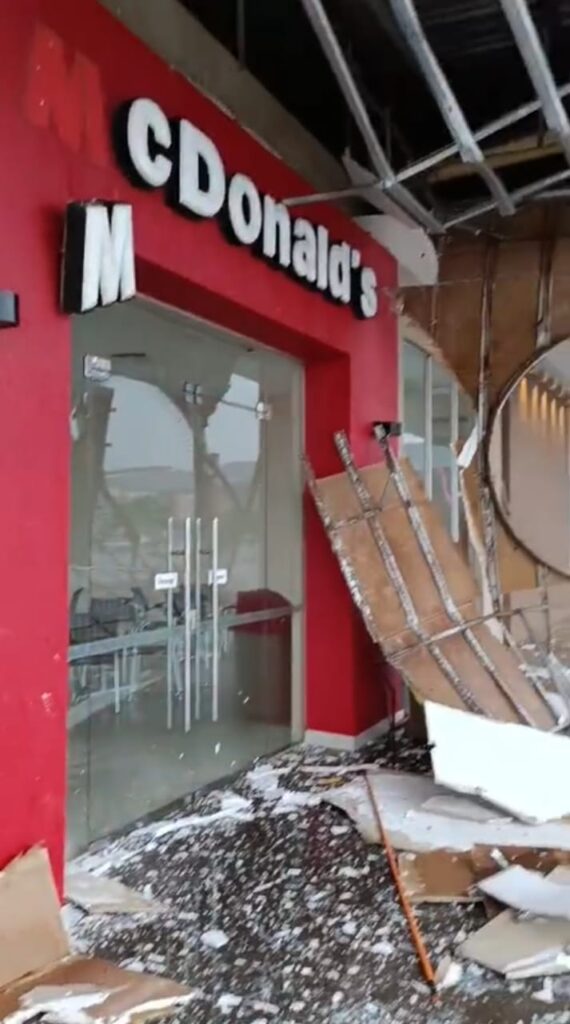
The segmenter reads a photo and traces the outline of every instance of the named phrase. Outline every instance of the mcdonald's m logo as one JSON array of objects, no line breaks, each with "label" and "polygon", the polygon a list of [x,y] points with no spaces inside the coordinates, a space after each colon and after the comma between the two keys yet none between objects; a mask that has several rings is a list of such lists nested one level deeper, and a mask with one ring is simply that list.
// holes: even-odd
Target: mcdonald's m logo
[{"label": "mcdonald's m logo", "polygon": [[27,119],[38,128],[51,129],[71,152],[83,155],[93,163],[101,167],[108,167],[111,159],[103,90],[98,66],[81,52],[67,53],[64,41],[49,27],[40,23],[35,29],[24,96],[24,106]]}]

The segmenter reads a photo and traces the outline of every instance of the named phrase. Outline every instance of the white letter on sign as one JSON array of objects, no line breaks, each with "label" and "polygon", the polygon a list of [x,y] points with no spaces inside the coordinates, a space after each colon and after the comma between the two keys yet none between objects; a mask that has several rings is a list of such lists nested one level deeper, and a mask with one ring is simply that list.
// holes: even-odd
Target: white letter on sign
[{"label": "white letter on sign", "polygon": [[142,184],[154,188],[162,187],[168,182],[172,168],[172,160],[164,153],[157,152],[151,153],[150,141],[152,137],[155,150],[157,145],[166,151],[170,150],[172,143],[172,134],[169,120],[158,105],[153,100],[141,98],[132,102],[129,108],[127,118],[127,145],[129,157],[133,168]]},{"label": "white letter on sign", "polygon": [[203,133],[188,121],[182,119],[179,123],[179,151],[178,204],[191,213],[206,218],[215,217],[220,211],[224,202],[226,185],[224,167],[219,153],[213,142]]},{"label": "white letter on sign", "polygon": [[135,295],[136,289],[132,210],[129,204],[71,203],[67,208],[62,301],[64,311],[72,313],[85,312],[99,305],[104,306],[131,298]]}]

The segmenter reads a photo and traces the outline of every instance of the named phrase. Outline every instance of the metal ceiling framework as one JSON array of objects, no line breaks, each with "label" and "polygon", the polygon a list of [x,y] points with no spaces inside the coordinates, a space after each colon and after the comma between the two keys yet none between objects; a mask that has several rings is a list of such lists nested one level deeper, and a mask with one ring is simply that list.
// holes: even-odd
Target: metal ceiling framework
[{"label": "metal ceiling framework", "polygon": [[[468,222],[496,209],[503,215],[511,215],[520,204],[535,197],[548,198],[550,188],[570,179],[570,123],[562,99],[570,94],[570,83],[558,87],[526,0],[498,0],[537,97],[473,131],[425,34],[413,0],[389,0],[401,33],[412,53],[453,140],[450,145],[436,151],[396,172],[392,167],[381,145],[344,53],[321,0],[300,0],[367,147],[372,166],[378,177],[369,183],[331,192],[290,197],[284,201],[287,206],[295,207],[352,196],[365,196],[368,189],[380,187],[420,225],[433,234],[442,234],[451,228]],[[568,163],[567,168],[537,179],[509,192],[485,156],[479,142],[524,119],[535,112],[541,112],[548,127],[555,136]],[[404,183],[457,155],[466,164],[472,167],[487,185],[490,195],[488,200],[470,205],[460,212],[430,210],[419,201]]]}]

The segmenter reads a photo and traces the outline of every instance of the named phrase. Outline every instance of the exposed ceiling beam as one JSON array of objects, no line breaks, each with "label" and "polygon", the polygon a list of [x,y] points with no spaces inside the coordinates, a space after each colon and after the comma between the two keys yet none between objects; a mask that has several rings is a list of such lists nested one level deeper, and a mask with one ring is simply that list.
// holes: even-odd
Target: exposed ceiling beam
[{"label": "exposed ceiling beam", "polygon": [[405,39],[416,59],[429,89],[436,103],[452,137],[456,142],[462,162],[471,166],[475,172],[484,180],[489,190],[495,199],[499,210],[504,216],[513,214],[515,208],[506,188],[491,166],[486,162],[484,154],[475,137],[428,40],[421,25],[413,0],[391,0],[392,10]]},{"label": "exposed ceiling beam", "polygon": [[[347,186],[337,190],[292,197],[284,200],[286,206],[301,206],[364,194],[372,188],[382,187],[385,181],[381,176],[365,183]],[[476,131],[474,135],[477,141],[488,138],[540,110],[541,105],[539,100],[533,100],[495,119]],[[396,173],[396,180],[402,182],[426,172],[457,154],[459,150],[457,143],[453,143],[418,160]],[[559,88],[559,96],[562,98],[570,95],[570,82]]]},{"label": "exposed ceiling beam", "polygon": [[[551,187],[569,179],[570,175],[570,166],[561,171],[530,183],[512,192],[513,199],[517,204],[533,198],[547,190]],[[474,219],[494,210],[497,206],[493,199],[468,207],[461,212],[449,218],[445,223],[446,230]]]},{"label": "exposed ceiling beam", "polygon": [[335,33],[322,4],[321,0],[301,0],[308,18],[319,40],[342,93],[363,137],[373,169],[382,181],[382,185],[393,200],[414,218],[416,222],[434,233],[441,233],[442,225],[435,215],[429,210],[403,185],[397,181],[395,173],[382,147]]},{"label": "exposed ceiling beam", "polygon": [[[486,161],[491,168],[507,168],[522,164],[553,157],[560,155],[561,149],[558,141],[552,141],[551,133],[548,133],[548,138],[545,142],[537,136],[525,136],[515,142],[485,150]],[[477,170],[473,166],[458,162],[451,162],[436,169],[429,174],[430,183],[439,183],[461,179],[474,175]]]},{"label": "exposed ceiling beam", "polygon": [[535,90],[540,100],[546,123],[558,138],[567,160],[570,165],[570,122],[560,98],[551,68],[539,37],[537,29],[529,10],[526,0],[499,0]]}]

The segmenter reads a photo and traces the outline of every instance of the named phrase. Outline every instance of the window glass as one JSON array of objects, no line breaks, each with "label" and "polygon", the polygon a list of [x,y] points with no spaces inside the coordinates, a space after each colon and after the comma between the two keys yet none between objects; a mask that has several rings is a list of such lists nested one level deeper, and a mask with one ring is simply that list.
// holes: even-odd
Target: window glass
[{"label": "window glass", "polygon": [[424,480],[426,469],[426,371],[427,358],[422,351],[411,343],[404,342],[402,355],[403,397],[404,412],[403,419],[403,451],[420,477]]}]

